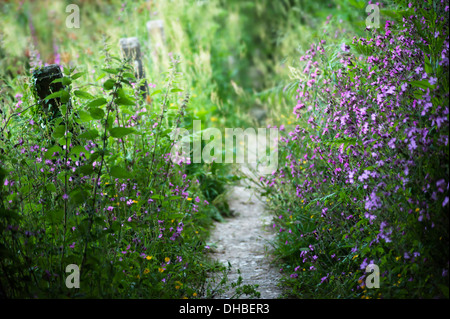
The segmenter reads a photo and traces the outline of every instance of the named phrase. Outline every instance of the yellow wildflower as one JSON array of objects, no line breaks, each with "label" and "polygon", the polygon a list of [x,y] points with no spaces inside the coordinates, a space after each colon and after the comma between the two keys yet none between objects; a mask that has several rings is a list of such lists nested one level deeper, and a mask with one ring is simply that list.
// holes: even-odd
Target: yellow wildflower
[{"label": "yellow wildflower", "polygon": [[143,273],[146,274],[147,274],[151,271],[147,268],[146,268]]},{"label": "yellow wildflower", "polygon": [[148,260],[150,260],[154,257],[152,256],[146,256],[147,261]]},{"label": "yellow wildflower", "polygon": [[197,295],[197,293],[194,292],[193,295],[195,298]]},{"label": "yellow wildflower", "polygon": [[170,258],[168,257],[166,257],[165,260],[166,263],[170,262]]}]

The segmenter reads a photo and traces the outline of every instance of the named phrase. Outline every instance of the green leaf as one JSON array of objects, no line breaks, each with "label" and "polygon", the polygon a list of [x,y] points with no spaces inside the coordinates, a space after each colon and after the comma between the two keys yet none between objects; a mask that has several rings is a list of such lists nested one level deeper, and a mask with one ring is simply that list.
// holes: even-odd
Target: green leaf
[{"label": "green leaf", "polygon": [[62,79],[62,83],[64,86],[69,85],[73,82],[72,81],[71,79],[67,77],[63,77]]},{"label": "green leaf", "polygon": [[124,78],[130,78],[134,80],[135,78],[134,74],[133,74],[129,72],[124,72],[123,75]]},{"label": "green leaf", "polygon": [[61,155],[62,151],[61,147],[60,147],[56,145],[55,145],[53,146],[49,149],[48,149],[44,155],[44,156],[46,159],[50,159],[52,157],[55,152],[59,152]]},{"label": "green leaf", "polygon": [[89,93],[81,90],[75,90],[74,93],[77,97],[84,99],[92,99],[95,97],[93,96]]},{"label": "green leaf", "polygon": [[71,143],[71,137],[67,136],[68,137],[61,137],[58,141],[59,144],[64,146],[65,145],[69,146]]},{"label": "green leaf", "polygon": [[65,133],[65,129],[66,130],[64,125],[60,125],[54,128],[52,136],[56,139],[59,138],[63,137]]},{"label": "green leaf", "polygon": [[63,90],[61,95],[61,103],[67,103],[69,101],[70,97],[69,93],[67,91]]},{"label": "green leaf", "polygon": [[117,178],[126,178],[124,179],[132,178],[132,174],[123,168],[119,166],[113,166],[110,170],[110,175]]},{"label": "green leaf", "polygon": [[115,138],[121,138],[126,135],[136,133],[135,129],[129,128],[120,127],[116,127],[109,130],[111,136]]},{"label": "green leaf", "polygon": [[78,145],[74,147],[71,150],[69,155],[79,156],[81,154],[79,153],[84,153],[87,159],[88,158],[90,157],[90,154],[83,146],[79,145]]},{"label": "green leaf", "polygon": [[53,210],[49,211],[48,212],[46,215],[47,219],[53,224],[57,224],[62,222],[64,215],[64,211],[61,209],[57,210]]},{"label": "green leaf", "polygon": [[46,187],[47,191],[52,192],[52,193],[56,192],[56,186],[52,183],[47,183],[45,187]]},{"label": "green leaf", "polygon": [[174,88],[170,91],[173,93],[178,92],[183,92],[183,90],[178,88]]},{"label": "green leaf", "polygon": [[420,81],[410,81],[409,83],[413,86],[418,87],[423,89],[432,88],[434,87],[430,84],[428,80],[422,80]]},{"label": "green leaf", "polygon": [[79,174],[84,176],[92,174],[94,171],[92,164],[87,164],[77,168],[76,170],[77,174]]},{"label": "green leaf", "polygon": [[72,191],[69,195],[69,203],[72,205],[76,206],[81,204],[85,202],[89,196],[88,192],[83,189],[79,189]]},{"label": "green leaf", "polygon": [[99,98],[92,101],[87,104],[87,107],[97,107],[103,105],[107,103],[107,100],[106,99],[102,97],[103,98]]},{"label": "green leaf", "polygon": [[57,92],[55,92],[53,93],[44,98],[44,100],[48,100],[56,98],[60,98],[62,95],[64,91],[65,90],[61,90]]},{"label": "green leaf", "polygon": [[79,111],[78,112],[79,117],[82,122],[88,122],[92,120],[93,119],[91,115],[88,112],[81,110]]},{"label": "green leaf", "polygon": [[74,73],[76,74],[72,75],[71,79],[72,77],[72,80],[76,80],[77,79],[87,73],[85,72],[77,72],[79,73]]},{"label": "green leaf", "polygon": [[100,135],[96,129],[91,129],[79,135],[78,138],[81,138],[93,140]]},{"label": "green leaf", "polygon": [[158,89],[160,90],[156,90],[151,93],[151,96],[158,94],[162,92],[162,90]]},{"label": "green leaf", "polygon": [[106,69],[102,69],[102,71],[112,74],[118,74],[118,70],[117,69],[105,68]]},{"label": "green leaf", "polygon": [[89,109],[89,112],[93,119],[99,120],[102,119],[105,115],[105,113],[103,109],[93,107]]},{"label": "green leaf", "polygon": [[108,79],[108,80],[104,82],[103,86],[105,90],[109,90],[113,89],[114,85],[115,85],[115,81],[111,79]]},{"label": "green leaf", "polygon": [[115,100],[115,102],[119,105],[134,105],[135,103],[135,102],[127,98],[123,97],[120,97]]}]

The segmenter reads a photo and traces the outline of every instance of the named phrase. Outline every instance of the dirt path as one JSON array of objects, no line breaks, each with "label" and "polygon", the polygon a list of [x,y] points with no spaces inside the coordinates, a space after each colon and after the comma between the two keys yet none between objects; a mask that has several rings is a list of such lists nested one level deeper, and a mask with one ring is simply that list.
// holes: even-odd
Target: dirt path
[{"label": "dirt path", "polygon": [[[229,262],[232,266],[232,271],[229,275],[230,282],[236,282],[239,276],[236,269],[239,269],[243,280],[242,285],[260,285],[257,289],[262,299],[274,299],[279,297],[282,292],[278,285],[281,276],[277,267],[271,264],[270,247],[270,242],[274,240],[275,234],[271,226],[271,217],[265,209],[265,199],[258,196],[257,189],[251,185],[248,181],[244,181],[242,186],[235,186],[229,191],[228,201],[230,208],[236,217],[228,218],[224,222],[216,223],[209,241],[217,246],[212,251],[212,257],[225,265]],[[240,170],[251,178],[251,172],[248,165],[242,165]],[[230,298],[235,292],[231,290],[216,298],[224,299]],[[247,298],[244,294],[241,298]]]}]

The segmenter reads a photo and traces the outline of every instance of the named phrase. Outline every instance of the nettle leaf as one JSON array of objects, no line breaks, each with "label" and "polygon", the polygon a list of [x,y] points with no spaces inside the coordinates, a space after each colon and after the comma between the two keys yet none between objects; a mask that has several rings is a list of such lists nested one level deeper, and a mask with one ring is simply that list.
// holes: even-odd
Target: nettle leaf
[{"label": "nettle leaf", "polygon": [[52,193],[56,192],[56,186],[52,183],[47,183],[45,187],[46,187],[47,191],[52,192]]},{"label": "nettle leaf", "polygon": [[107,103],[107,100],[105,98],[101,97],[101,98],[96,99],[92,101],[87,104],[87,107],[96,107],[101,106]]},{"label": "nettle leaf", "polygon": [[77,174],[83,175],[84,176],[91,175],[94,171],[92,164],[93,163],[89,163],[87,164],[77,168],[76,170]]},{"label": "nettle leaf", "polygon": [[104,68],[106,69],[102,69],[102,71],[112,74],[118,74],[119,71],[116,69],[108,68]]},{"label": "nettle leaf", "polygon": [[78,145],[74,147],[71,150],[69,155],[72,156],[77,156],[77,157],[81,154],[79,153],[84,153],[87,159],[88,158],[90,157],[90,154],[83,146],[79,145]]},{"label": "nettle leaf", "polygon": [[72,205],[76,206],[81,204],[85,202],[89,196],[89,194],[86,190],[82,189],[78,189],[73,191],[69,194],[69,203]]},{"label": "nettle leaf", "polygon": [[61,103],[67,103],[69,101],[70,97],[69,93],[68,92],[64,90],[65,91],[60,91],[62,92],[61,97]]},{"label": "nettle leaf", "polygon": [[96,129],[91,129],[79,135],[78,138],[81,138],[93,140],[100,135]]},{"label": "nettle leaf", "polygon": [[72,80],[76,80],[77,79],[87,73],[85,72],[79,72],[77,73],[76,73],[71,76]]},{"label": "nettle leaf", "polygon": [[115,81],[111,79],[108,79],[108,80],[104,82],[103,87],[106,90],[112,90],[115,84]]},{"label": "nettle leaf", "polygon": [[109,130],[111,136],[115,138],[121,138],[127,135],[137,133],[134,129],[130,128],[118,127],[116,127]]},{"label": "nettle leaf", "polygon": [[68,77],[63,77],[62,80],[63,81],[61,81],[64,86],[70,85],[72,82],[72,80]]},{"label": "nettle leaf", "polygon": [[125,169],[119,166],[112,166],[110,170],[110,174],[112,177],[121,178],[126,178],[124,179],[132,178],[132,174]]},{"label": "nettle leaf", "polygon": [[56,98],[60,98],[63,94],[64,90],[60,90],[60,91],[55,92],[45,97],[44,100],[48,100]]},{"label": "nettle leaf", "polygon": [[44,156],[46,159],[50,159],[56,151],[57,152],[60,154],[62,153],[62,148],[56,145],[55,145],[48,149],[44,155]]},{"label": "nettle leaf", "polygon": [[71,144],[71,137],[62,137],[58,140],[58,144],[63,145],[67,145],[67,146]]},{"label": "nettle leaf", "polygon": [[135,102],[128,98],[124,97],[120,97],[115,100],[115,102],[119,105],[134,105],[135,103]]},{"label": "nettle leaf", "polygon": [[52,136],[56,139],[56,138],[60,138],[64,136],[65,132],[66,129],[64,125],[60,125],[54,128]]},{"label": "nettle leaf", "polygon": [[135,75],[129,72],[124,72],[123,75],[124,78],[130,78],[134,80],[135,80]]},{"label": "nettle leaf", "polygon": [[424,89],[431,88],[435,87],[434,86],[430,84],[428,80],[422,80],[420,81],[410,81],[409,83],[413,86],[418,87]]},{"label": "nettle leaf", "polygon": [[52,210],[47,212],[46,216],[48,221],[53,224],[57,224],[62,222],[64,215],[64,211],[61,209],[57,210]]},{"label": "nettle leaf", "polygon": [[79,111],[78,112],[79,118],[81,121],[82,122],[88,122],[92,120],[93,118],[88,112],[81,110]]},{"label": "nettle leaf", "polygon": [[105,115],[105,113],[103,109],[97,108],[94,107],[94,108],[89,109],[89,112],[93,119],[99,120],[103,118]]},{"label": "nettle leaf", "polygon": [[75,96],[76,96],[83,99],[92,99],[95,97],[89,93],[85,91],[79,90],[75,90],[74,92]]}]

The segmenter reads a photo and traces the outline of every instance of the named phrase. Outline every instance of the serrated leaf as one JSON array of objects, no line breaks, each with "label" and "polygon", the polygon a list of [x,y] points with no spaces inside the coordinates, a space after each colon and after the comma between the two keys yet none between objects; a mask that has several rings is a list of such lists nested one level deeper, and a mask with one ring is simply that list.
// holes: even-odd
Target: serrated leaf
[{"label": "serrated leaf", "polygon": [[64,91],[65,90],[61,90],[57,92],[55,92],[45,97],[44,100],[48,100],[56,98],[60,98],[62,95]]},{"label": "serrated leaf", "polygon": [[113,89],[114,85],[115,85],[115,81],[111,79],[108,79],[108,80],[104,82],[103,87],[105,90],[109,90]]},{"label": "serrated leaf", "polygon": [[117,74],[118,72],[118,70],[117,69],[105,68],[106,69],[102,69],[102,71],[112,74]]},{"label": "serrated leaf", "polygon": [[105,115],[105,113],[103,109],[93,107],[89,109],[89,112],[93,119],[99,120],[102,119]]},{"label": "serrated leaf", "polygon": [[92,101],[87,104],[87,107],[95,107],[103,105],[107,103],[107,100],[105,98],[101,97],[101,98],[96,99]]},{"label": "serrated leaf", "polygon": [[88,122],[92,120],[93,119],[91,115],[88,112],[81,110],[79,112],[78,110],[78,115],[81,121],[84,122]]},{"label": "serrated leaf", "polygon": [[83,99],[92,99],[95,97],[93,96],[89,93],[85,91],[79,90],[75,90],[74,92],[75,96],[76,96]]},{"label": "serrated leaf", "polygon": [[110,170],[110,175],[117,178],[126,178],[124,179],[132,178],[132,174],[123,168],[119,166],[112,166]]},{"label": "serrated leaf", "polygon": [[79,153],[84,153],[86,156],[86,158],[89,158],[89,152],[83,147],[84,146],[78,145],[74,147],[73,147],[70,152],[69,155],[79,156],[81,154]]},{"label": "serrated leaf", "polygon": [[56,192],[56,186],[52,183],[47,183],[45,187],[46,187],[47,191],[52,192]]},{"label": "serrated leaf", "polygon": [[109,130],[111,136],[115,138],[121,138],[129,134],[136,133],[135,129],[129,128],[120,127],[116,127]]},{"label": "serrated leaf", "polygon": [[53,129],[53,133],[52,135],[56,140],[56,138],[60,138],[64,136],[65,132],[66,129],[64,125],[59,125]]},{"label": "serrated leaf", "polygon": [[93,140],[100,135],[96,129],[91,129],[79,135],[78,138],[81,138]]},{"label": "serrated leaf", "polygon": [[60,147],[56,145],[55,145],[53,146],[49,149],[48,149],[44,155],[44,156],[46,159],[50,159],[56,151],[57,152],[58,152],[60,155],[62,151],[61,147]]},{"label": "serrated leaf", "polygon": [[76,80],[77,79],[87,73],[85,72],[78,72],[71,76],[72,80]]},{"label": "serrated leaf", "polygon": [[69,77],[63,77],[62,79],[62,83],[64,86],[69,85],[73,82],[72,81]]},{"label": "serrated leaf", "polygon": [[423,89],[432,88],[434,87],[430,84],[428,80],[422,80],[420,81],[410,81],[409,83],[413,86],[418,87]]},{"label": "serrated leaf", "polygon": [[87,199],[89,195],[88,192],[82,189],[78,189],[73,191],[69,194],[69,203],[72,205],[76,206],[85,202]]},{"label": "serrated leaf", "polygon": [[127,98],[121,97],[120,97],[115,100],[115,102],[119,105],[126,105],[130,106],[135,104],[135,102]]}]

